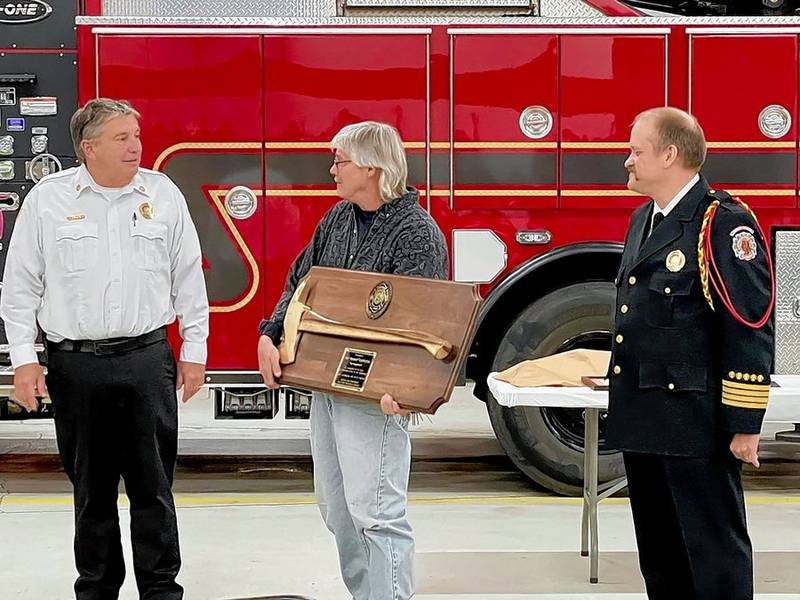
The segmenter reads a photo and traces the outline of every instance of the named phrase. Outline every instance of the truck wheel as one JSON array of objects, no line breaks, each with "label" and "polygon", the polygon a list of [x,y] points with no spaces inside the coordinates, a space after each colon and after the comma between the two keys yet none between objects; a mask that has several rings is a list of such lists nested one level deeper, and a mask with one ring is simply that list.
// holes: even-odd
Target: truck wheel
[{"label": "truck wheel", "polygon": [[[609,349],[615,300],[615,287],[609,282],[588,282],[566,286],[550,293],[528,306],[511,322],[500,343],[492,364],[491,371],[500,371],[519,362],[577,348]],[[582,495],[584,418],[582,409],[521,407],[508,408],[501,406],[489,393],[487,404],[491,422],[496,435],[505,451],[519,469],[536,483],[559,494],[577,496]],[[605,413],[601,413],[599,482],[610,481],[625,474],[622,455],[605,447]]]}]

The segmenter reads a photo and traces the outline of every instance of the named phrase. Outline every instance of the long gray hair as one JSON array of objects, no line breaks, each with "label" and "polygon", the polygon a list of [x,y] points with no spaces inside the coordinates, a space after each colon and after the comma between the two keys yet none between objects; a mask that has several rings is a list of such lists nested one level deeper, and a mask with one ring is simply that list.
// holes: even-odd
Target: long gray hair
[{"label": "long gray hair", "polygon": [[388,202],[403,195],[406,188],[408,170],[406,156],[402,141],[396,128],[386,124],[372,121],[365,121],[345,126],[335,135],[330,144],[333,150],[339,149],[347,153],[351,160],[358,166],[380,169],[379,183],[380,193],[384,202]]}]

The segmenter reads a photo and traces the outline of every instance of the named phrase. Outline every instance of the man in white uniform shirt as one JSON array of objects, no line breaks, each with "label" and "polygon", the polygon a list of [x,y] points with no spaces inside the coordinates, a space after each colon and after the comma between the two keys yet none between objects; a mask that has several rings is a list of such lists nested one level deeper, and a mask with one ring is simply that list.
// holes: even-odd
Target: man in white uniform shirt
[{"label": "man in white uniform shirt", "polygon": [[[204,378],[208,324],[208,304],[197,234],[181,192],[165,175],[141,168],[139,114],[126,102],[97,98],[76,112],[71,121],[71,134],[82,165],[44,178],[31,190],[23,204],[9,245],[0,310],[6,328],[14,373],[14,400],[28,410],[36,410],[37,397],[49,393],[53,403],[58,446],[64,468],[74,486],[75,522],[76,597],[80,600],[117,599],[125,574],[117,510],[118,484],[122,476],[130,503],[134,571],[141,599],[153,600],[181,599],[184,591],[175,580],[181,564],[175,510],[171,489],[177,449],[177,389],[182,388],[185,402],[201,388]],[[166,338],[165,326],[178,318],[183,341],[177,366]],[[38,323],[46,337],[49,364],[46,380],[34,349]]]}]

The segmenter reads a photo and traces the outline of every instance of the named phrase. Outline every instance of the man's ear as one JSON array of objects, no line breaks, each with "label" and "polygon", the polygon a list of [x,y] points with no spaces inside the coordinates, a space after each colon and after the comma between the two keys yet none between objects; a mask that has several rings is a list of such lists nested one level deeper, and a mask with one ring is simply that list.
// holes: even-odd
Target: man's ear
[{"label": "man's ear", "polygon": [[84,156],[90,156],[94,157],[94,153],[93,148],[89,140],[84,139],[80,142],[80,146],[83,152]]},{"label": "man's ear", "polygon": [[669,145],[665,151],[664,155],[665,167],[669,167],[673,165],[678,158],[678,148],[674,145]]}]

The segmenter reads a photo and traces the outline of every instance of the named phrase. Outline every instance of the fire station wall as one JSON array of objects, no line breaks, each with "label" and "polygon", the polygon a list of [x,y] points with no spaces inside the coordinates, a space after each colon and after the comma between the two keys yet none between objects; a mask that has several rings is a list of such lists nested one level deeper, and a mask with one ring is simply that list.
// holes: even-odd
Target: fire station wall
[{"label": "fire station wall", "polygon": [[712,185],[731,191],[756,207],[794,207],[796,202],[797,168],[798,41],[795,34],[766,34],[759,32],[751,35],[735,34],[692,34],[690,42],[690,108],[702,124],[708,143],[708,156],[704,171]]},{"label": "fire station wall", "polygon": [[453,96],[453,206],[456,210],[500,207],[514,209],[538,209],[555,208],[557,201],[557,126],[535,139],[526,136],[519,125],[522,111],[528,107],[537,107],[549,113],[554,124],[559,120],[558,87],[558,35],[489,35],[454,35],[452,64]]}]

